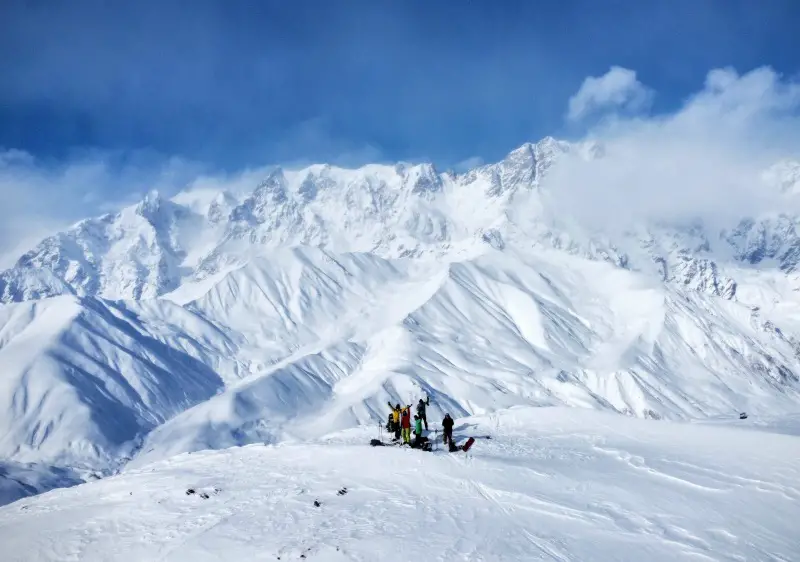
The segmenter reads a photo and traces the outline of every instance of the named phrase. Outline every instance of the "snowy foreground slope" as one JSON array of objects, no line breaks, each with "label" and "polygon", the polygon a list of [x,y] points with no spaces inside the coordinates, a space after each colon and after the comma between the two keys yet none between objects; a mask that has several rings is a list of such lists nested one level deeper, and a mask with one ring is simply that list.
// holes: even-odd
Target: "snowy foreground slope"
[{"label": "snowy foreground slope", "polygon": [[491,440],[478,439],[470,453],[425,452],[397,447],[370,447],[364,443],[374,434],[365,429],[351,430],[305,444],[259,445],[182,455],[96,482],[50,492],[0,508],[0,541],[5,561],[96,560],[158,560],[169,561],[254,560],[365,561],[414,560],[439,561],[466,560],[623,560],[638,561],[711,560],[797,560],[800,540],[796,529],[800,506],[800,420],[767,420],[773,425],[759,429],[751,420],[726,420],[719,426],[642,420],[579,409],[521,407],[465,420],[456,427],[456,437],[491,435]]}]

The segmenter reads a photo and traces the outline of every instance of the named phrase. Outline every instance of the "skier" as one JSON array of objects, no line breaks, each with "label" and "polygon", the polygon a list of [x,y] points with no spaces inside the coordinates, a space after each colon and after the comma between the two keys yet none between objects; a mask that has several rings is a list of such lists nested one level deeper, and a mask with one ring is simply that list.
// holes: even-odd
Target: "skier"
[{"label": "skier", "polygon": [[422,421],[424,422],[424,426],[426,431],[428,430],[428,426],[426,412],[426,406],[429,405],[429,397],[426,397],[426,399],[424,402],[421,398],[416,407],[417,414]]},{"label": "skier", "polygon": [[411,424],[411,417],[410,410],[411,406],[408,405],[401,410],[400,424],[401,426],[403,440],[405,444],[410,444]]},{"label": "skier", "polygon": [[447,412],[442,422],[443,432],[443,440],[446,445],[449,441],[452,445],[453,441],[453,434],[452,436],[454,421]]},{"label": "skier", "polygon": [[414,415],[414,426],[415,442],[417,446],[420,445],[422,436],[422,419],[418,415]]},{"label": "skier", "polygon": [[395,436],[395,440],[400,439],[401,435],[401,426],[400,422],[401,412],[401,408],[399,403],[396,404],[396,406],[392,406],[390,402],[387,402],[389,406],[392,410],[393,424]]}]

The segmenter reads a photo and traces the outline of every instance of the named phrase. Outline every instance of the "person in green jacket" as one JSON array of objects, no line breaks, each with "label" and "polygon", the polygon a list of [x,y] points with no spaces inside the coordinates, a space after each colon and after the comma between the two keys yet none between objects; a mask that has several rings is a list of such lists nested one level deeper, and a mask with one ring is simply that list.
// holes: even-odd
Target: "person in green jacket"
[{"label": "person in green jacket", "polygon": [[416,444],[419,445],[421,441],[422,435],[422,419],[418,415],[414,415],[414,431]]}]

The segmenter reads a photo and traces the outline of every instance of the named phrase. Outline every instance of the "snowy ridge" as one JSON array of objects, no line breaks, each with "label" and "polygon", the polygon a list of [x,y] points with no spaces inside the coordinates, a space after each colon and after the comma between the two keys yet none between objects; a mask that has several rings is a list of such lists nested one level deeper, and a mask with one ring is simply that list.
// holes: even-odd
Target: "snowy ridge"
[{"label": "snowy ridge", "polygon": [[745,410],[755,415],[793,414],[800,408],[800,300],[792,263],[794,218],[762,217],[715,237],[701,226],[650,225],[613,240],[547,212],[546,175],[565,153],[602,159],[602,147],[547,140],[515,149],[501,162],[459,174],[439,173],[430,165],[372,165],[352,171],[319,164],[302,170],[273,170],[251,193],[183,193],[170,200],[153,193],[133,207],[82,223],[41,243],[0,276],[0,407],[0,474],[7,474],[0,502],[189,452],[256,443],[308,442],[338,431],[385,421],[387,401],[409,404],[425,394],[431,397],[430,418],[480,416],[516,407],[570,406],[642,418],[685,420],[729,415]]},{"label": "snowy ridge", "polygon": [[34,461],[71,465],[76,458],[101,456],[106,461],[127,453],[138,436],[187,408],[213,395],[223,385],[220,377],[206,365],[151,337],[130,310],[91,298],[58,297],[37,302],[9,305],[0,309],[2,323],[0,357],[4,367],[1,390],[3,435],[0,444],[1,455],[21,462]]},{"label": "snowy ridge", "polygon": [[[20,259],[14,267],[0,275],[0,302],[15,302],[70,292],[115,299],[151,298],[173,290],[186,281],[203,278],[279,247],[303,245],[326,247],[336,252],[371,252],[387,258],[426,255],[470,255],[476,251],[483,231],[502,221],[509,199],[519,190],[530,190],[559,156],[572,148],[567,143],[547,139],[535,145],[529,143],[510,153],[504,161],[462,174],[439,173],[429,164],[370,165],[353,170],[317,164],[301,170],[274,170],[250,193],[239,196],[227,192],[198,194],[182,193],[168,201],[153,192],[140,203],[115,214],[83,221],[68,231],[47,239]],[[40,280],[42,269],[50,272],[56,279]]]},{"label": "snowy ridge", "polygon": [[[431,164],[368,165],[355,170],[317,164],[301,170],[274,169],[251,193],[184,192],[168,200],[153,191],[141,202],[118,213],[82,221],[68,231],[49,238],[20,258],[14,267],[0,274],[0,302],[17,302],[68,293],[116,299],[155,298],[178,288],[184,283],[207,278],[279,248],[289,246],[315,246],[335,252],[370,252],[385,258],[420,257],[458,261],[483,253],[487,246],[503,247],[506,237],[569,251],[591,259],[609,260],[621,266],[643,271],[658,262],[665,280],[733,299],[737,281],[724,271],[729,253],[736,262],[758,263],[765,258],[778,259],[784,271],[793,271],[799,256],[798,217],[777,216],[746,219],[722,233],[704,232],[702,225],[679,230],[667,225],[652,225],[614,242],[555,216],[540,195],[546,188],[547,172],[567,154],[590,160],[604,157],[604,147],[593,143],[573,144],[548,138],[534,144],[528,143],[509,153],[504,160],[459,174],[438,172]],[[787,194],[796,174],[796,163],[784,162],[766,175]]]}]

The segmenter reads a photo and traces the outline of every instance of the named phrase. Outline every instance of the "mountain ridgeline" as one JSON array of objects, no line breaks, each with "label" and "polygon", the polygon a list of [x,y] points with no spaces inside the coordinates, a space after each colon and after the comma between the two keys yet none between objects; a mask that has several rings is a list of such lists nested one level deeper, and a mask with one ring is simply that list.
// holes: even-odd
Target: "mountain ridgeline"
[{"label": "mountain ridgeline", "polygon": [[[478,167],[463,173],[440,173],[430,164],[369,165],[352,171],[321,164],[294,171],[275,169],[250,193],[188,192],[168,200],[154,191],[138,204],[115,213],[84,220],[64,232],[47,238],[20,258],[12,268],[0,273],[0,302],[18,302],[65,294],[134,300],[158,297],[179,287],[183,282],[206,278],[278,247],[311,246],[338,252],[369,252],[388,259],[411,257],[455,260],[484,251],[482,245],[503,246],[505,236],[517,236],[538,244],[559,248],[592,259],[603,259],[634,269],[645,267],[604,238],[570,230],[540,207],[527,206],[538,224],[524,231],[510,219],[510,210],[524,204],[546,184],[547,170],[567,154],[590,159],[604,157],[598,145],[574,145],[548,138],[538,143],[522,145],[500,162]],[[726,298],[735,296],[736,281],[721,271],[711,244],[733,252],[737,261],[753,264],[775,259],[783,271],[793,272],[800,257],[800,239],[797,217],[744,218],[725,233],[706,233],[701,227],[677,231],[661,224],[630,235],[645,252],[638,259],[654,263],[663,279]]]}]

